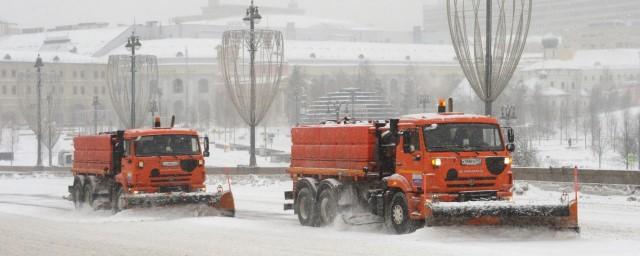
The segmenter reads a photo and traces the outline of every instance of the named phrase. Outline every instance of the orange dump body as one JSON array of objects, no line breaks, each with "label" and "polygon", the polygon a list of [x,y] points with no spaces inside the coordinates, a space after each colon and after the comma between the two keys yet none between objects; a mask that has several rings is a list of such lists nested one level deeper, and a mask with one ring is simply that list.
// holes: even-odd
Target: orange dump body
[{"label": "orange dump body", "polygon": [[361,170],[365,167],[372,168],[375,163],[374,155],[375,153],[376,140],[374,127],[370,124],[363,124],[361,125],[345,125],[301,126],[292,129],[292,149],[291,167],[297,167],[320,168],[343,169],[350,169]]},{"label": "orange dump body", "polygon": [[79,173],[97,175],[111,174],[113,167],[113,153],[114,151],[112,143],[112,135],[106,134],[102,135],[77,136],[73,138],[74,154],[72,170],[74,174]]}]

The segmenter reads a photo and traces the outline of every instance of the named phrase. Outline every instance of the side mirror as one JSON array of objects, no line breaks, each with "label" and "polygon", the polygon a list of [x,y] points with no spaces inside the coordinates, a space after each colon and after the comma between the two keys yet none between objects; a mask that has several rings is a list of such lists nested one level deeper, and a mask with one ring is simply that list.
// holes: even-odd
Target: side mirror
[{"label": "side mirror", "polygon": [[512,152],[516,151],[515,150],[515,144],[510,143],[506,145],[506,147],[507,151]]},{"label": "side mirror", "polygon": [[510,126],[507,130],[507,139],[510,144],[514,143],[515,139],[514,132],[512,128]]},{"label": "side mirror", "polygon": [[412,153],[419,149],[416,148],[415,141],[413,140],[417,139],[413,136],[417,135],[413,132],[408,130],[402,133],[403,141],[403,149],[404,153]]},{"label": "side mirror", "polygon": [[203,154],[204,157],[208,157],[210,156],[209,145],[209,140],[208,136],[205,136],[203,140],[204,147]]}]

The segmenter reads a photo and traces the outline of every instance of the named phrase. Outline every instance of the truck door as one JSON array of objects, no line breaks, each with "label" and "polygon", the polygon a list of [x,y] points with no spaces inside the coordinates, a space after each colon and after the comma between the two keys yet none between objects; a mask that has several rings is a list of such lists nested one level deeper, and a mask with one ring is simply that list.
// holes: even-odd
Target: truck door
[{"label": "truck door", "polygon": [[[131,181],[133,177],[127,177],[126,173],[130,173],[134,168],[136,163],[134,163],[133,154],[134,154],[132,145],[133,145],[132,141],[130,140],[125,140],[124,145],[124,151],[123,158],[121,164],[121,170],[124,174],[125,172],[125,177],[127,181],[127,183]],[[136,173],[132,173],[133,176]]]},{"label": "truck door", "polygon": [[421,138],[418,129],[413,128],[403,131],[402,136],[401,148],[397,152],[397,172],[402,175],[415,186],[421,186],[423,164],[422,164],[424,156],[421,145]]}]

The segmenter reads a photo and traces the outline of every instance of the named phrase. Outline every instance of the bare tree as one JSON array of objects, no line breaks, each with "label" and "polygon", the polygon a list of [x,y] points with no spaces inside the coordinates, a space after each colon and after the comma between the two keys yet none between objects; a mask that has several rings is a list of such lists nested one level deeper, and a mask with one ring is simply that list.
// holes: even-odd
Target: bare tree
[{"label": "bare tree", "polygon": [[287,115],[289,118],[289,122],[294,125],[300,123],[300,117],[302,105],[303,97],[305,93],[305,75],[300,66],[294,66],[291,74],[287,81],[288,87],[286,91],[286,97],[287,95],[286,103]]},{"label": "bare tree", "polygon": [[[28,126],[34,133],[37,137],[42,138],[41,144],[47,148],[49,157],[49,166],[52,166],[53,152],[53,148],[56,144],[61,134],[61,129],[57,124],[62,123],[63,119],[61,108],[63,95],[59,89],[61,85],[59,78],[55,72],[42,72],[40,75],[42,91],[45,96],[39,100],[36,93],[36,81],[38,74],[31,72],[22,73],[18,75],[18,88],[17,93],[19,97],[19,108],[23,118]],[[42,119],[38,120],[37,115],[37,111],[38,100],[41,101]],[[38,135],[38,122],[43,126]]]},{"label": "bare tree", "polygon": [[599,118],[598,118],[593,122],[592,131],[592,142],[591,149],[593,153],[595,153],[598,158],[598,169],[602,168],[602,157],[606,149],[606,143],[602,133],[602,126],[601,122]]},{"label": "bare tree", "polygon": [[630,158],[634,152],[633,148],[635,143],[631,138],[631,125],[630,114],[628,110],[626,110],[623,115],[623,121],[621,131],[620,143],[618,143],[619,147],[618,152],[622,158],[625,164],[625,168],[627,171],[630,167]]}]

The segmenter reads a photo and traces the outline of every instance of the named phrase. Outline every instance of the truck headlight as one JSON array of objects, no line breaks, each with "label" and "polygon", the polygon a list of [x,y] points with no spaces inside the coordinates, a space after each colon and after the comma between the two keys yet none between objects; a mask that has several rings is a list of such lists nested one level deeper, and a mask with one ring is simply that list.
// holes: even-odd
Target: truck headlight
[{"label": "truck headlight", "polygon": [[138,167],[141,168],[145,167],[144,166],[144,162],[143,161],[139,161],[138,163]]},{"label": "truck headlight", "polygon": [[504,160],[504,164],[507,165],[511,164],[512,160],[511,157],[505,157]]},{"label": "truck headlight", "polygon": [[437,158],[436,159],[432,159],[432,162],[431,160],[433,167],[440,167],[442,163],[441,160],[442,159]]},{"label": "truck headlight", "polygon": [[203,166],[204,162],[204,160],[198,160],[198,164],[199,166]]}]

